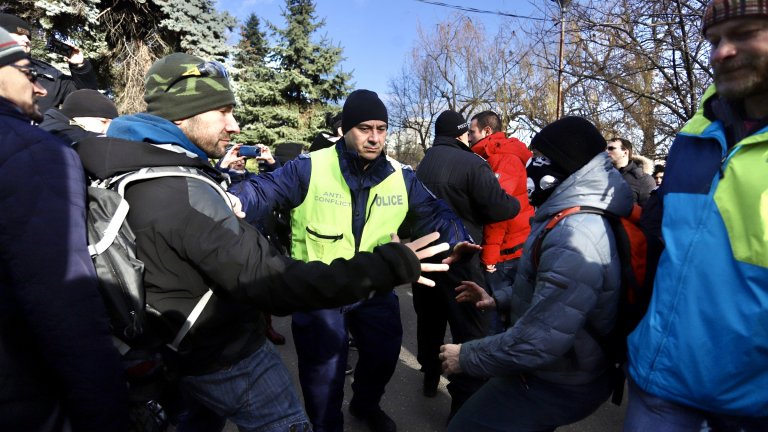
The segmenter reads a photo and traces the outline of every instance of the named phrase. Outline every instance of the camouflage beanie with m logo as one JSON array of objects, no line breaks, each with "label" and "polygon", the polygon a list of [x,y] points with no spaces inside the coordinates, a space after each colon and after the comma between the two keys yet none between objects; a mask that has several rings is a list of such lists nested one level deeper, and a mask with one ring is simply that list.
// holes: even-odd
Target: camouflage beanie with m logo
[{"label": "camouflage beanie with m logo", "polygon": [[147,104],[147,113],[155,115],[172,121],[186,119],[204,112],[235,104],[235,97],[231,89],[226,68],[218,62],[207,61],[192,55],[181,53],[173,53],[158,60],[151,66],[145,77],[145,92],[144,99]]}]

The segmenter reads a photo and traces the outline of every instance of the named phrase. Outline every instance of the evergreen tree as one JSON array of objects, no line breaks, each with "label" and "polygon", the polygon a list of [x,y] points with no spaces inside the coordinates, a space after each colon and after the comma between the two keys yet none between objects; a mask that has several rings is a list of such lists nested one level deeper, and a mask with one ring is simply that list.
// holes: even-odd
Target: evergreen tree
[{"label": "evergreen tree", "polygon": [[310,142],[316,133],[323,128],[326,111],[338,111],[338,107],[330,105],[336,103],[349,92],[350,74],[342,71],[339,64],[343,60],[341,47],[334,46],[324,35],[317,44],[310,37],[325,25],[325,21],[317,18],[315,14],[315,6],[312,0],[286,0],[286,6],[282,14],[286,21],[286,27],[281,29],[269,24],[277,39],[276,45],[270,57],[270,64],[274,64],[279,72],[275,78],[282,103],[274,108],[273,114],[278,117],[271,123],[278,125],[274,130],[280,140]]},{"label": "evergreen tree", "polygon": [[225,60],[229,55],[231,47],[226,42],[227,32],[234,28],[236,21],[230,14],[216,10],[214,0],[19,0],[8,5],[5,1],[0,6],[3,11],[19,15],[34,25],[42,28],[42,34],[33,41],[35,49],[45,44],[45,36],[57,32],[69,38],[83,49],[98,71],[101,88],[112,90],[117,97],[120,113],[129,113],[143,110],[143,75],[155,60],[172,52],[185,52],[209,59]]},{"label": "evergreen tree", "polygon": [[241,27],[241,38],[236,47],[233,72],[233,85],[238,101],[236,115],[241,126],[242,132],[237,138],[238,142],[251,145],[256,143],[271,144],[279,139],[276,129],[282,125],[278,107],[283,103],[276,80],[277,72],[268,66],[270,51],[266,33],[261,30],[259,18],[252,13]]}]

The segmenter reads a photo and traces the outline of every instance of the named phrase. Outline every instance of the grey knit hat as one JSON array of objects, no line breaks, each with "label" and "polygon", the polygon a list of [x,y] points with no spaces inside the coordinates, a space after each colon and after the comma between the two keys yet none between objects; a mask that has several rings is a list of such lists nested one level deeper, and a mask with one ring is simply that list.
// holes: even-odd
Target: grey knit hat
[{"label": "grey knit hat", "polygon": [[182,53],[174,53],[160,59],[151,66],[145,77],[145,94],[144,99],[147,104],[147,112],[172,121],[185,119],[204,112],[235,104],[235,97],[231,89],[226,68],[218,62],[208,62],[198,57]]},{"label": "grey knit hat", "polygon": [[23,47],[19,45],[6,29],[0,28],[0,66],[5,66],[11,64],[28,56]]}]

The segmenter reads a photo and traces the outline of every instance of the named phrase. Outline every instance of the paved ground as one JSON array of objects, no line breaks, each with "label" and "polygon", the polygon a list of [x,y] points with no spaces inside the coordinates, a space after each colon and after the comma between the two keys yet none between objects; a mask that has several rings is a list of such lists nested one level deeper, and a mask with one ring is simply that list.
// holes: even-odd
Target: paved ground
[{"label": "paved ground", "polygon": [[[388,387],[381,406],[398,423],[398,432],[439,432],[445,430],[445,423],[449,410],[450,400],[445,387],[447,381],[442,377],[438,395],[434,398],[425,398],[421,393],[422,375],[415,357],[416,344],[415,335],[416,320],[412,305],[410,287],[403,286],[396,289],[400,299],[401,313],[404,330],[404,341],[400,356],[400,361],[393,378]],[[626,402],[620,407],[607,403],[594,415],[576,424],[558,429],[559,432],[605,432],[620,431]],[[288,338],[287,344],[278,348],[283,358],[294,377],[294,381],[298,389],[298,378],[296,366],[296,357],[291,338],[290,317],[280,318],[275,317],[273,321],[276,329]],[[368,432],[366,427],[348,414],[347,408],[351,391],[350,386],[352,378],[348,375],[344,406],[345,424],[345,432]],[[237,432],[235,425],[228,424],[226,432]],[[357,354],[353,349],[350,353],[350,360],[353,365]]]}]

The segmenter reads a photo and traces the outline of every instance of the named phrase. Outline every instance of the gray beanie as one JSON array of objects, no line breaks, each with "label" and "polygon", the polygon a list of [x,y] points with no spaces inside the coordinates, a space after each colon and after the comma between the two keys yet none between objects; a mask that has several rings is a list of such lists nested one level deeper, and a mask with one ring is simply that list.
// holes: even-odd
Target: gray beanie
[{"label": "gray beanie", "polygon": [[218,62],[207,62],[200,58],[192,55],[181,53],[173,53],[156,61],[147,72],[145,79],[145,94],[144,99],[147,104],[147,113],[155,115],[172,121],[186,119],[201,113],[230,105],[235,105],[235,97],[230,87],[226,69]]},{"label": "gray beanie", "polygon": [[0,66],[6,66],[24,58],[29,58],[23,47],[19,45],[6,29],[0,28]]}]

